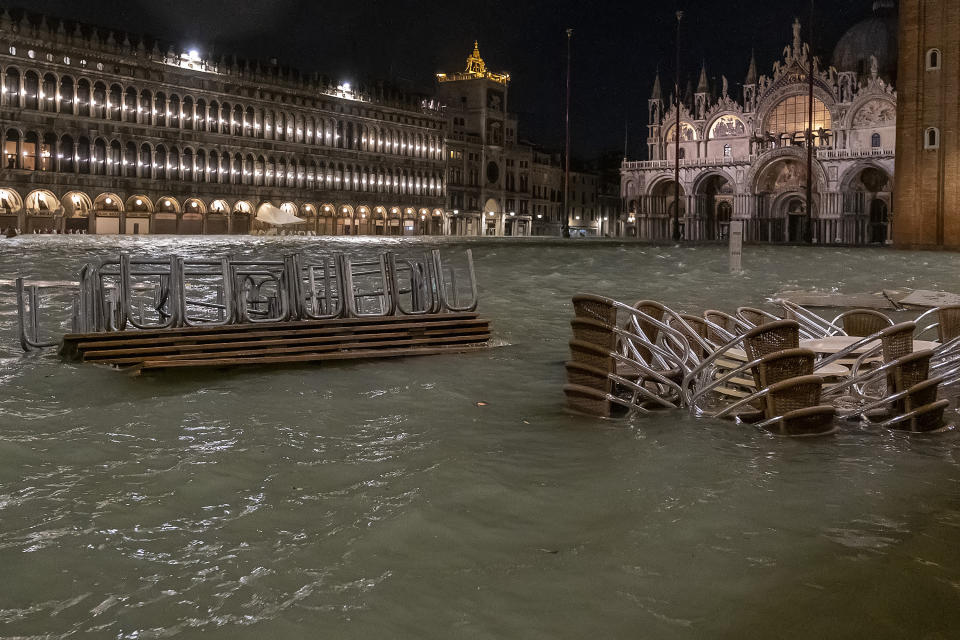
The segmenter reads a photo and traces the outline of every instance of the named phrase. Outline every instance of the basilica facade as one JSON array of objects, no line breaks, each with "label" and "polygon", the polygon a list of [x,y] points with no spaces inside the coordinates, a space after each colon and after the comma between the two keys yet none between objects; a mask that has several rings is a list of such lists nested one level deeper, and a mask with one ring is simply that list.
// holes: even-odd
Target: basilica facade
[{"label": "basilica facade", "polygon": [[[808,239],[824,244],[889,243],[895,218],[892,205],[897,99],[893,84],[896,71],[896,22],[891,1],[877,0],[873,16],[850,29],[837,46],[830,66],[823,65],[802,40],[800,22],[793,23],[793,38],[769,74],[758,74],[756,61],[751,58],[740,96],[732,96],[727,78],[712,84],[703,68],[696,89],[680,100],[665,102],[658,76],[648,103],[648,161],[624,161],[621,170],[622,213],[617,231],[620,235],[651,240],[669,240],[677,207],[683,236],[689,240],[721,240],[727,236],[730,220],[743,220],[745,240],[756,242],[798,242]],[[807,213],[807,147],[813,146],[812,212]],[[679,135],[679,202],[675,202],[675,136]],[[813,76],[813,123],[809,127],[809,83],[811,67]]]}]

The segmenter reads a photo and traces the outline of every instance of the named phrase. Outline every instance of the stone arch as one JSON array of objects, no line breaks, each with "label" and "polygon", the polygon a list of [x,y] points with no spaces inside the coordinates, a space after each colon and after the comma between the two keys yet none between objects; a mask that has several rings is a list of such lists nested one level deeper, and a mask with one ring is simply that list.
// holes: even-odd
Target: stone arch
[{"label": "stone arch", "polygon": [[145,195],[140,194],[138,195],[131,195],[124,204],[124,208],[128,215],[143,214],[150,214],[154,212],[154,205],[151,199]]},{"label": "stone arch", "polygon": [[[757,187],[758,181],[764,172],[777,163],[786,160],[792,160],[802,163],[805,175],[806,159],[806,150],[795,147],[784,147],[767,152],[751,165],[745,176],[743,183],[751,194],[758,194]],[[827,176],[822,164],[816,158],[813,163],[814,173],[814,188],[824,188],[828,183]]]},{"label": "stone arch", "polygon": [[52,215],[61,209],[60,201],[53,192],[46,189],[35,189],[30,191],[24,200],[24,207],[29,215]]},{"label": "stone arch", "polygon": [[61,199],[61,206],[63,207],[65,215],[69,218],[82,218],[86,219],[93,211],[93,202],[89,196],[85,192],[76,190],[65,193]]},{"label": "stone arch", "polygon": [[0,187],[0,216],[18,213],[23,207],[23,201],[20,195],[15,189],[8,187]]},{"label": "stone arch", "polygon": [[183,204],[182,211],[177,222],[177,226],[176,233],[181,234],[198,235],[204,233],[205,227],[206,206],[204,202],[198,198],[189,198]]},{"label": "stone arch", "polygon": [[110,212],[119,214],[125,210],[124,201],[116,193],[110,192],[106,192],[98,195],[93,204],[93,208],[95,212]]},{"label": "stone arch", "polygon": [[207,214],[207,207],[203,200],[199,198],[188,198],[183,204],[183,209],[184,215],[191,213],[195,213],[203,215]]}]

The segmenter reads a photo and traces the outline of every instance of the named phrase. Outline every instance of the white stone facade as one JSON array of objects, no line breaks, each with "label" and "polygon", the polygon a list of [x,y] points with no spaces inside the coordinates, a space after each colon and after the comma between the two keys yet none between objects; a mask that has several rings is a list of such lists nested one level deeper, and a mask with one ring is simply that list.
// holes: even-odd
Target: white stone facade
[{"label": "white stone facade", "polygon": [[[874,64],[863,72],[822,68],[818,59],[814,59],[814,117],[810,143],[814,146],[812,216],[806,215],[809,48],[800,38],[800,24],[795,22],[793,42],[784,49],[783,59],[774,63],[771,75],[758,75],[752,59],[740,101],[732,99],[725,76],[720,87],[711,88],[703,69],[695,94],[680,102],[680,218],[683,235],[687,240],[722,240],[732,219],[744,220],[746,240],[769,242],[803,242],[807,223],[813,242],[850,244],[885,243],[890,239],[893,220],[892,193],[896,131],[896,92]],[[622,214],[617,230],[620,235],[663,241],[671,238],[675,188],[674,169],[677,105],[665,109],[658,77],[649,104],[648,161],[624,161],[621,171]]]}]

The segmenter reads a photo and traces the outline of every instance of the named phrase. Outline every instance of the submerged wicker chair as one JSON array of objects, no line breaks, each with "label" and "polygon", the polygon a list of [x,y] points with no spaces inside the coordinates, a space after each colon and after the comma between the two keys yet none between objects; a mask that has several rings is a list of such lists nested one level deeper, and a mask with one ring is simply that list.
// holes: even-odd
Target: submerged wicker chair
[{"label": "submerged wicker chair", "polygon": [[691,349],[699,360],[708,354],[708,348],[712,351],[716,347],[709,341],[709,328],[706,322],[703,318],[689,314],[679,314],[669,318],[667,322],[669,326],[687,337]]},{"label": "submerged wicker chair", "polygon": [[849,336],[864,337],[869,336],[895,324],[892,319],[879,311],[868,309],[853,309],[840,314],[830,323],[836,325],[842,322],[843,331]]},{"label": "submerged wicker chair", "polygon": [[769,354],[761,360],[755,369],[757,385],[760,389],[767,387],[791,378],[813,375],[814,371],[815,353],[809,349],[791,348]]},{"label": "submerged wicker chair", "polygon": [[769,387],[764,398],[764,420],[756,425],[769,431],[786,436],[800,436],[823,435],[836,431],[834,420],[836,410],[832,405],[819,405],[823,378],[814,374],[787,379]]},{"label": "submerged wicker chair", "polygon": [[771,313],[759,309],[748,307],[739,307],[736,312],[737,317],[754,327],[756,327],[773,321],[777,321],[782,319]]},{"label": "submerged wicker chair", "polygon": [[944,429],[948,426],[944,420],[944,414],[949,405],[949,400],[943,399],[919,407],[885,422],[880,425],[888,428],[916,433],[927,433]]},{"label": "submerged wicker chair", "polygon": [[950,305],[937,308],[938,324],[938,335],[940,343],[945,343],[960,336],[960,305]]},{"label": "submerged wicker chair", "polygon": [[[707,322],[708,339],[717,344],[723,344],[729,341],[729,339],[743,332],[742,328],[747,326],[738,319],[731,315],[719,310],[708,309],[703,312],[703,319]],[[715,325],[726,333],[720,333],[711,325]]]},{"label": "submerged wicker chair", "polygon": [[[743,343],[748,361],[752,361],[772,353],[789,349],[795,349],[799,347],[799,323],[794,320],[779,320],[756,327],[744,334]],[[759,386],[762,386],[758,371],[753,372]]]},{"label": "submerged wicker chair", "polygon": [[573,296],[572,301],[575,313],[575,317],[593,319],[604,323],[610,326],[615,326],[617,321],[617,309],[612,300],[599,296],[587,294],[580,294]]}]

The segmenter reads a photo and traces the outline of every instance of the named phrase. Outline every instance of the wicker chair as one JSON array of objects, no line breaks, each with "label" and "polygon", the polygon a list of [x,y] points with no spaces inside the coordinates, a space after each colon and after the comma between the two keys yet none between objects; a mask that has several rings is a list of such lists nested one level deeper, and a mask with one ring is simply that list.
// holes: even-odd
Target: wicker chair
[{"label": "wicker chair", "polygon": [[912,352],[913,350],[913,334],[916,327],[915,323],[911,322],[904,322],[886,328],[875,334],[880,340],[882,345],[883,359],[884,363],[888,363]]},{"label": "wicker chair", "polygon": [[571,322],[571,326],[574,340],[578,340],[591,343],[609,351],[615,349],[616,345],[616,335],[614,327],[599,320],[581,317],[576,317]]},{"label": "wicker chair", "polygon": [[749,307],[739,307],[736,312],[737,317],[754,327],[762,325],[769,322],[776,321],[781,319],[773,314],[762,310]]},{"label": "wicker chair", "polygon": [[612,388],[612,382],[606,370],[583,362],[573,361],[567,361],[565,365],[568,383],[580,386],[589,387],[608,394]]},{"label": "wicker chair", "polygon": [[[680,314],[677,316],[671,316],[668,320],[667,324],[687,337],[691,348],[696,356],[701,359],[707,354],[707,350],[701,341],[709,343],[709,327],[703,318],[689,314]],[[679,322],[682,318],[683,322]]]},{"label": "wicker chair", "polygon": [[944,418],[945,411],[949,405],[949,400],[943,399],[919,407],[885,422],[880,425],[888,428],[916,433],[927,433],[947,428]]},{"label": "wicker chair", "polygon": [[587,294],[581,294],[573,296],[572,300],[576,317],[596,320],[604,323],[610,326],[616,326],[617,318],[617,310],[612,300],[599,296]]},{"label": "wicker chair", "polygon": [[723,344],[729,341],[730,337],[742,333],[739,329],[738,320],[732,316],[724,312],[710,309],[703,312],[703,317],[706,322],[716,325],[728,333],[729,335],[720,334],[712,327],[708,324],[707,328],[708,334],[708,340],[717,344]]},{"label": "wicker chair", "polygon": [[872,335],[886,328],[894,325],[893,321],[883,313],[869,309],[853,309],[840,314],[831,323],[838,326],[841,321],[844,332],[849,336],[864,337]]},{"label": "wicker chair", "polygon": [[791,348],[769,354],[754,368],[756,382],[759,390],[791,378],[812,375],[814,371],[815,353],[809,349]]},{"label": "wicker chair", "polygon": [[[667,312],[666,307],[659,302],[648,300],[643,300],[635,303],[633,308],[660,322],[664,322],[664,317]],[[646,338],[652,343],[656,343],[660,333],[660,327],[646,319],[641,318],[637,320],[640,328]],[[641,347],[639,350],[644,359],[649,361],[651,355],[649,350]]]},{"label": "wicker chair", "polygon": [[819,404],[823,378],[819,376],[810,375],[787,379],[770,386],[764,398],[764,420],[757,425],[783,436],[800,436],[823,435],[837,431],[834,422],[835,410],[833,406]]},{"label": "wicker chair", "polygon": [[614,405],[611,394],[590,387],[573,384],[565,384],[563,389],[566,399],[567,410],[577,413],[588,415],[594,417],[607,418],[614,417]]},{"label": "wicker chair", "polygon": [[882,406],[863,413],[867,418],[873,421],[885,420],[895,415],[899,415],[936,400],[937,392],[942,378],[929,379],[930,363],[933,354],[933,350],[923,350],[908,354],[892,362],[886,377],[886,395],[873,404],[882,404]]},{"label": "wicker chair", "polygon": [[960,305],[952,305],[937,308],[938,324],[938,335],[940,343],[945,343],[960,336]]},{"label": "wicker chair", "polygon": [[788,349],[794,349],[799,347],[799,324],[793,320],[780,320],[771,322],[750,330],[744,335],[743,342],[748,361],[757,359],[771,353]]},{"label": "wicker chair", "polygon": [[[668,310],[664,305],[658,302],[649,300],[643,300],[635,303],[633,308],[653,318],[658,321],[663,322]],[[647,337],[652,342],[656,342],[660,331],[658,326],[646,320],[641,319],[639,322],[641,328]]]}]

